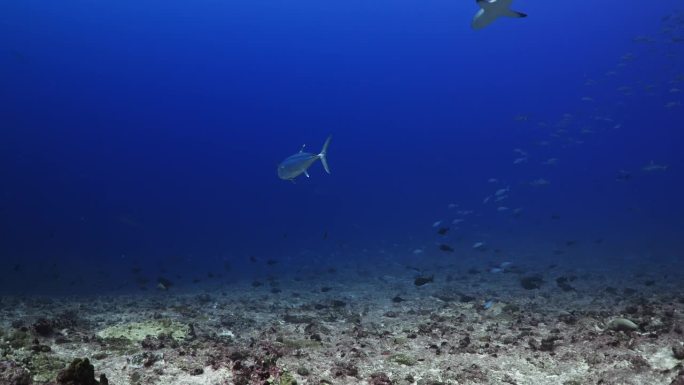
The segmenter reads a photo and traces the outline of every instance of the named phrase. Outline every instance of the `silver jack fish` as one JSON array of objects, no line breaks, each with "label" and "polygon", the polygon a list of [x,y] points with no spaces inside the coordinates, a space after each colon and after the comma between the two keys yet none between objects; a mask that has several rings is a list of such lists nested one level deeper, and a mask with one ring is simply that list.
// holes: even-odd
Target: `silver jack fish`
[{"label": "silver jack fish", "polygon": [[303,174],[307,177],[309,177],[307,170],[314,162],[320,159],[325,171],[330,175],[330,171],[326,160],[327,149],[331,139],[330,135],[324,143],[321,152],[318,154],[309,153],[304,151],[306,145],[302,146],[301,150],[297,153],[288,157],[279,164],[277,169],[279,178],[292,181],[301,174]]}]

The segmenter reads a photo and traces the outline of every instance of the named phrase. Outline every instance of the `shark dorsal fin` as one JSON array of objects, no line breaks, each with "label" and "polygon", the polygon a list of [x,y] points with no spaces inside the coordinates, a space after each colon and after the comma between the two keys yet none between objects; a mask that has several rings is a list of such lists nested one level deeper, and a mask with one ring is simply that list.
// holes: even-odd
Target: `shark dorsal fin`
[{"label": "shark dorsal fin", "polygon": [[492,3],[488,0],[476,0],[477,5],[481,7],[482,8],[486,8],[490,6],[491,4]]}]

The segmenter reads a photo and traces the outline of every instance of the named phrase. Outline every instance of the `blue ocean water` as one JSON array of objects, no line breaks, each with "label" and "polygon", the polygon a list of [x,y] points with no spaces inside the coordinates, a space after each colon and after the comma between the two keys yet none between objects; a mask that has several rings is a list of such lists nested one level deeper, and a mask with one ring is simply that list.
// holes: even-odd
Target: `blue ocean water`
[{"label": "blue ocean water", "polygon": [[[478,7],[474,1],[217,1],[69,2],[5,0],[0,7],[0,290],[11,293],[153,289],[158,276],[168,277],[180,286],[213,279],[227,282],[294,273],[305,267],[392,262],[414,265],[430,261],[483,265],[500,262],[587,265],[608,270],[617,264],[680,264],[682,250],[684,109],[684,18],[679,1],[576,1],[568,2],[514,1],[513,8],[530,14],[526,19],[500,19],[484,30],[473,31],[469,24]],[[333,136],[329,152],[330,176],[317,163],[294,184],[277,178],[276,165],[303,145],[316,152],[329,134]],[[455,252],[440,251],[439,244],[449,244]],[[477,241],[486,244],[485,251],[472,249]],[[444,236],[436,233],[440,227],[450,228]]]}]

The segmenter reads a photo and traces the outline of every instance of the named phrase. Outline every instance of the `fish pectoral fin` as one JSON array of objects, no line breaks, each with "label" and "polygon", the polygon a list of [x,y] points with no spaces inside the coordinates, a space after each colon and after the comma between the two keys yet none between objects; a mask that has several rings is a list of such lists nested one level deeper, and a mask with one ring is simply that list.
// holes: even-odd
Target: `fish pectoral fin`
[{"label": "fish pectoral fin", "polygon": [[306,170],[305,169],[304,173],[307,178],[311,177],[310,176]]}]

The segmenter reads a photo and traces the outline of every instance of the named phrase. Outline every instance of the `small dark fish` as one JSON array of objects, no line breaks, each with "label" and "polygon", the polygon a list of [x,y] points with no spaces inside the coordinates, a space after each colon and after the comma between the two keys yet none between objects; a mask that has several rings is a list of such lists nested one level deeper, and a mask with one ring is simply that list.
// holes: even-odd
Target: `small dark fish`
[{"label": "small dark fish", "polygon": [[415,278],[414,282],[415,286],[422,286],[428,283],[430,283],[434,281],[434,276],[432,275],[430,276],[420,276],[416,278]]},{"label": "small dark fish", "polygon": [[143,270],[139,267],[132,267],[131,269],[131,273],[136,274],[140,273]]},{"label": "small dark fish", "polygon": [[566,246],[573,246],[577,244],[577,241],[575,240],[569,240],[565,242]]},{"label": "small dark fish", "polygon": [[551,217],[552,220],[559,220],[561,218],[559,214],[552,214]]},{"label": "small dark fish", "polygon": [[593,241],[595,242],[593,243],[598,244],[602,244],[604,240],[603,238],[599,238]]},{"label": "small dark fish", "polygon": [[617,174],[615,180],[616,178],[616,181],[624,182],[630,180],[632,176],[630,172],[624,170],[620,170]]},{"label": "small dark fish", "polygon": [[19,272],[22,268],[21,264],[15,264],[13,267],[13,271],[15,272]]},{"label": "small dark fish", "polygon": [[197,278],[193,278],[192,282],[193,284],[197,284],[201,282],[201,279]]},{"label": "small dark fish", "polygon": [[449,230],[449,227],[440,227],[437,231],[438,234],[443,236],[446,235]]},{"label": "small dark fish", "polygon": [[321,292],[328,292],[333,289],[330,287],[322,287],[321,290]]},{"label": "small dark fish", "polygon": [[161,290],[167,290],[173,286],[173,282],[168,279],[163,277],[159,277],[157,280],[157,288],[159,288]]},{"label": "small dark fish", "polygon": [[212,279],[215,277],[213,273],[209,272],[207,274],[207,278]]},{"label": "small dark fish", "polygon": [[577,291],[574,287],[569,284],[569,281],[571,281],[575,279],[573,277],[569,277],[561,276],[563,277],[558,277],[556,280],[557,286],[562,290],[566,292],[573,291]]},{"label": "small dark fish", "polygon": [[323,239],[326,240],[328,237],[328,233],[326,230],[323,235]]},{"label": "small dark fish", "polygon": [[263,285],[262,283],[256,280],[251,283],[251,285],[254,287],[259,287]]},{"label": "small dark fish", "polygon": [[400,303],[406,301],[406,300],[398,295],[392,298],[392,302],[396,303]]},{"label": "small dark fish", "polygon": [[446,252],[454,252],[454,249],[450,246],[446,244],[440,244],[439,247],[440,250]]},{"label": "small dark fish", "polygon": [[255,256],[251,255],[250,257],[249,255],[249,261],[253,263],[257,262],[257,258]]},{"label": "small dark fish", "polygon": [[278,263],[278,261],[273,259],[268,259],[266,262],[267,265],[272,266]]}]

